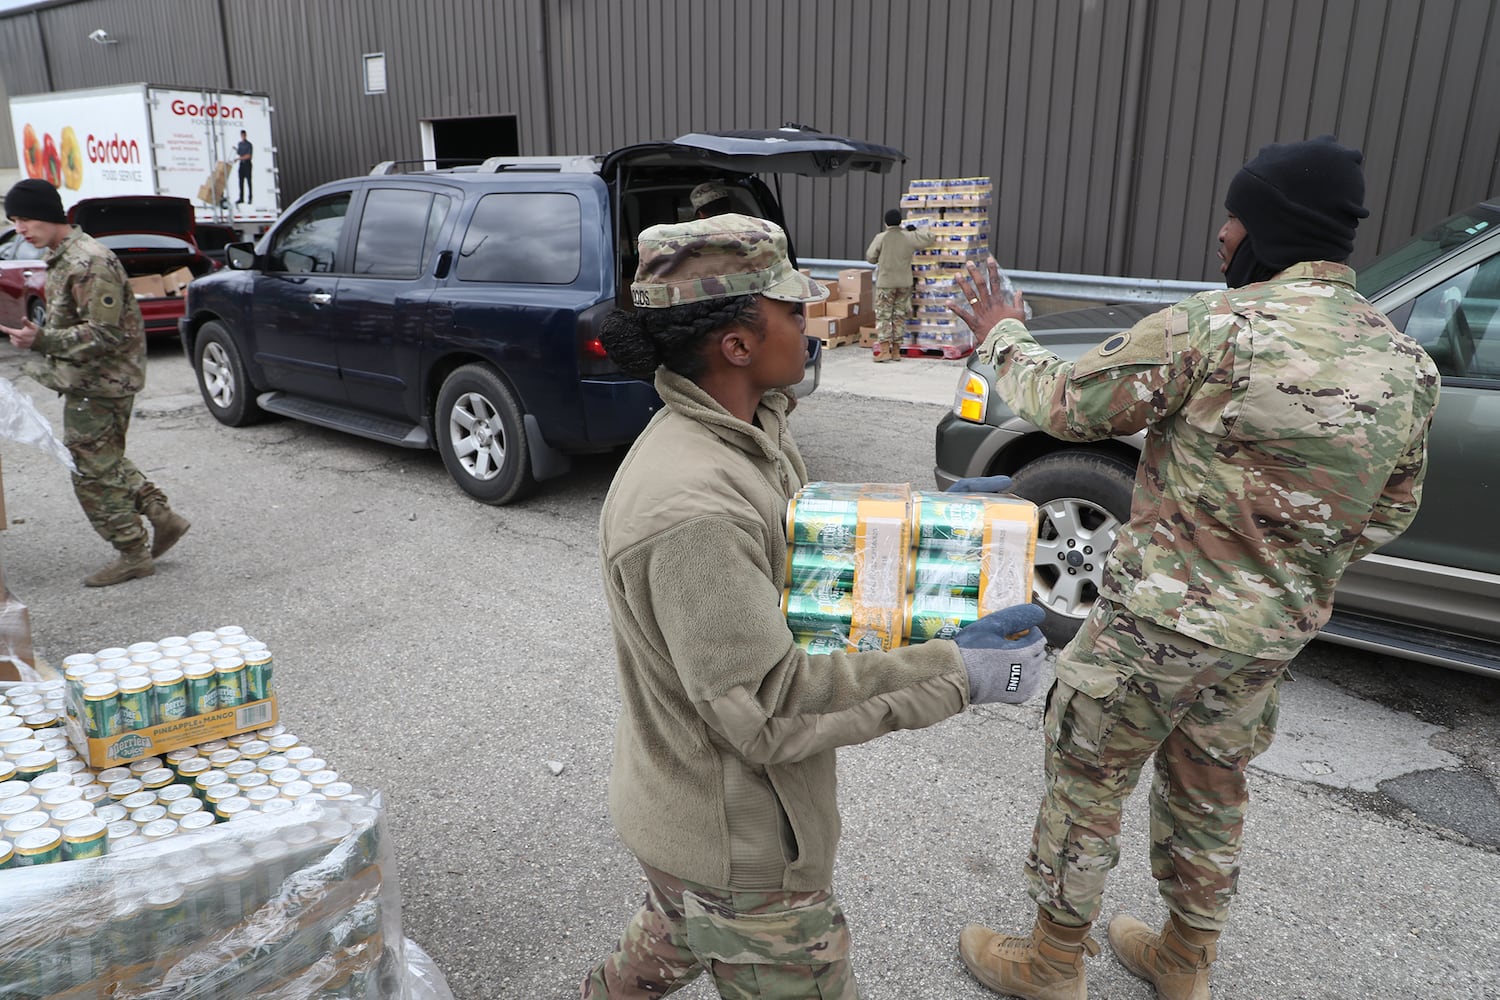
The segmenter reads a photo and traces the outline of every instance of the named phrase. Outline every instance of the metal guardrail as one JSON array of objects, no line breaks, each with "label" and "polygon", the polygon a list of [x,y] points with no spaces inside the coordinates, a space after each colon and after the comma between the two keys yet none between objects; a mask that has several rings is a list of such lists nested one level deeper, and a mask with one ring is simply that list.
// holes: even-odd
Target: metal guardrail
[{"label": "metal guardrail", "polygon": [[[1201,291],[1222,287],[1221,283],[1015,270],[1006,270],[1007,274],[1018,288],[1026,295],[1098,302],[1137,302],[1171,304]],[[798,263],[810,270],[815,278],[834,279],[840,270],[855,268],[873,270],[873,266],[862,260],[803,258]]]}]

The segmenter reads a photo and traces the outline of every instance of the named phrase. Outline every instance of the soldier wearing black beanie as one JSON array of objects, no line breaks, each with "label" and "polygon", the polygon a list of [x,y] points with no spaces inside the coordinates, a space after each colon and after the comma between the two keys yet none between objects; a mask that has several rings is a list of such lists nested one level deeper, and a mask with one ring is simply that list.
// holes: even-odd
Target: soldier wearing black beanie
[{"label": "soldier wearing black beanie", "polygon": [[1365,189],[1361,151],[1339,145],[1331,134],[1300,142],[1268,144],[1232,178],[1223,204],[1245,227],[1246,235],[1226,268],[1226,282],[1231,288],[1265,280],[1297,262],[1323,260],[1344,262],[1352,251],[1358,221],[1370,215],[1363,203]]},{"label": "soldier wearing black beanie", "polygon": [[12,186],[3,199],[6,219],[21,218],[50,223],[61,224],[67,221],[60,196],[56,187],[41,179],[24,179]]}]

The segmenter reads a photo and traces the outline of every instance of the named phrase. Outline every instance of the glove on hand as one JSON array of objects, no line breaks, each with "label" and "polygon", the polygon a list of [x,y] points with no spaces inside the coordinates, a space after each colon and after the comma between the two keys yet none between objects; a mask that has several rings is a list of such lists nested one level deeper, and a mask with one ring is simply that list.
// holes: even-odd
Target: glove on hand
[{"label": "glove on hand", "polygon": [[1045,616],[1045,610],[1036,604],[1015,605],[987,615],[959,631],[954,640],[959,647],[968,676],[971,704],[997,703],[1020,704],[1030,699],[1040,687],[1046,650],[1045,638],[1039,627]]},{"label": "glove on hand", "polygon": [[947,488],[944,492],[957,493],[988,493],[999,494],[1006,491],[1010,488],[1012,481],[1011,477],[1003,475],[960,479]]}]

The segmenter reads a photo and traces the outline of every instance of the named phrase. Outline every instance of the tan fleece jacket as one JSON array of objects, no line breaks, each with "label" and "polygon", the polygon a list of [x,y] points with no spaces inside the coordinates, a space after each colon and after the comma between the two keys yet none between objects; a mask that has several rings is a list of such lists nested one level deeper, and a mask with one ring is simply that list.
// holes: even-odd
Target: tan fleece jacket
[{"label": "tan fleece jacket", "polygon": [[665,403],[625,459],[611,487],[601,515],[601,556],[616,648],[621,705],[609,794],[611,814],[624,843],[645,863],[687,880],[725,888],[811,891],[830,888],[840,822],[835,802],[835,747],[866,741],[893,730],[927,726],[962,710],[969,700],[966,674],[956,645],[944,640],[887,652],[811,656],[795,645],[780,609],[786,562],[785,502],[806,480],[805,466],[785,424],[789,399],[779,391],[765,395],[753,426],[733,417],[693,382],[661,368],[655,384]]}]

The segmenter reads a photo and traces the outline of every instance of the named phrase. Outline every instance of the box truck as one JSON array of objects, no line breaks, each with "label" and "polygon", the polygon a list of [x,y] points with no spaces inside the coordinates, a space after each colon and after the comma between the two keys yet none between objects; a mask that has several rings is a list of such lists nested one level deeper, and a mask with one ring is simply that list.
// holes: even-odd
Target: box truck
[{"label": "box truck", "polygon": [[[211,88],[170,87],[141,83],[11,97],[9,102],[18,160],[25,176],[44,178],[59,188],[66,209],[81,199],[122,195],[170,195],[192,200],[197,221],[228,224],[248,234],[260,231],[280,214],[269,96],[262,94]],[[250,143],[249,179],[242,184],[239,151],[241,141]]]}]

